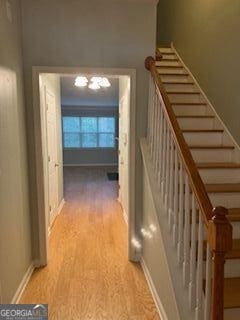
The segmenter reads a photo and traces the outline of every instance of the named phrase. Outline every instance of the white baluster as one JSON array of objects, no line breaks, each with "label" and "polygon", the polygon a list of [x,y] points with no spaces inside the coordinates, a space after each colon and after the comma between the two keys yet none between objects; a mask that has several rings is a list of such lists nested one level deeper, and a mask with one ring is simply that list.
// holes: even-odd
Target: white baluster
[{"label": "white baluster", "polygon": [[212,262],[212,258],[211,251],[208,243],[207,245],[206,264],[206,281],[205,292],[205,296],[204,315],[204,320],[210,320],[211,310],[211,278],[212,271],[211,273]]},{"label": "white baluster", "polygon": [[179,180],[179,205],[178,224],[178,263],[181,265],[183,261],[183,208],[184,190],[183,171],[183,166],[181,161],[180,161]]},{"label": "white baluster", "polygon": [[162,156],[161,167],[162,165],[161,174],[161,182],[160,180],[161,186],[161,195],[163,199],[164,197],[164,182],[166,167],[166,148],[167,130],[166,126],[167,126],[166,120],[164,117],[163,128],[163,149]]},{"label": "white baluster", "polygon": [[155,159],[155,165],[154,167],[156,175],[158,172],[159,155],[159,151],[160,145],[159,147],[160,131],[160,109],[159,100],[157,99],[157,95],[155,92],[155,101],[157,110],[156,125],[156,142]]},{"label": "white baluster", "polygon": [[156,162],[156,158],[157,142],[157,125],[158,111],[158,107],[156,101],[156,91],[154,90],[153,100],[154,104],[154,113],[153,130],[154,140],[153,157],[153,166],[155,170]]},{"label": "white baluster", "polygon": [[185,204],[184,209],[185,207],[184,213],[185,211],[184,218],[184,254],[183,273],[183,280],[184,286],[187,286],[189,282],[189,270],[190,250],[190,193],[188,177],[187,173],[185,173],[185,193],[184,202]]},{"label": "white baluster", "polygon": [[151,76],[150,74],[149,81],[149,85],[148,100],[148,117],[147,132],[147,144],[149,147],[150,143],[150,135],[151,123],[150,119],[151,115],[150,98],[151,100],[150,96],[151,98]]},{"label": "white baluster", "polygon": [[159,107],[161,111],[160,116],[160,126],[159,130],[160,134],[159,141],[159,156],[158,173],[158,182],[160,185],[161,177],[162,161],[163,144],[163,120],[164,122],[163,116],[163,112],[160,101],[159,102]]},{"label": "white baluster", "polygon": [[155,96],[154,92],[153,90],[152,97],[153,114],[152,119],[152,137],[151,154],[151,159],[154,160],[154,156],[155,140],[156,136],[155,135],[155,131],[156,117],[156,113]]},{"label": "white baluster", "polygon": [[170,167],[169,163],[170,159],[170,131],[167,125],[167,137],[166,154],[166,163],[165,176],[164,193],[164,203],[166,211],[167,213],[168,211],[168,206],[169,188],[169,173]]},{"label": "white baluster", "polygon": [[177,241],[178,222],[178,206],[179,200],[178,202],[179,196],[179,187],[178,183],[179,179],[179,165],[177,153],[177,149],[175,147],[174,156],[175,160],[174,161],[174,198],[173,221],[174,219],[173,226],[173,243],[176,247]]},{"label": "white baluster", "polygon": [[203,316],[203,223],[201,215],[201,213],[199,213],[199,219],[198,238],[198,248],[197,267],[197,274],[196,293],[196,320],[202,320]]},{"label": "white baluster", "polygon": [[174,181],[174,146],[173,141],[171,135],[170,136],[170,157],[169,182],[169,206],[168,204],[169,210],[169,229],[172,230],[173,226],[173,205],[174,199],[173,201]]},{"label": "white baluster", "polygon": [[191,309],[194,309],[196,306],[196,252],[196,208],[195,197],[193,193],[192,194],[192,203],[191,230],[191,242],[190,261],[190,275],[189,294],[189,304]]},{"label": "white baluster", "polygon": [[152,160],[153,148],[153,144],[154,142],[153,143],[154,135],[154,125],[153,127],[154,119],[154,111],[155,113],[154,104],[154,98],[153,100],[155,88],[154,87],[154,83],[152,79],[151,80],[151,94],[150,98],[151,114],[151,121],[150,126],[151,130],[150,151],[150,156]]}]

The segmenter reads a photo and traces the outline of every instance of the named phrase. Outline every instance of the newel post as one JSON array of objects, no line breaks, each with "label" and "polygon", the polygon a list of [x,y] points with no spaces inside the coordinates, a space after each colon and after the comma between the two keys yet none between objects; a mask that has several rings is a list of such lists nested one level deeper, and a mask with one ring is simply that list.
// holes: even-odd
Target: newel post
[{"label": "newel post", "polygon": [[213,266],[212,292],[212,313],[211,320],[223,320],[224,312],[224,271],[225,257],[227,252],[231,250],[232,246],[232,227],[227,218],[228,210],[222,207],[216,207],[213,211],[213,217],[209,224],[208,231],[208,241],[212,252]]},{"label": "newel post", "polygon": [[145,60],[145,68],[150,71],[153,64],[154,66],[155,62],[155,61],[153,57],[152,56],[148,56]]}]

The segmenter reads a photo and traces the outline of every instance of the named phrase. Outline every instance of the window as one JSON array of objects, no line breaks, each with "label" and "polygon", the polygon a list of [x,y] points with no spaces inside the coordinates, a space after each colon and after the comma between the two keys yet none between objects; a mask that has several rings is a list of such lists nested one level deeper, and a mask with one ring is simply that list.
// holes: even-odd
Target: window
[{"label": "window", "polygon": [[67,116],[63,116],[63,138],[64,148],[115,148],[115,117],[83,117]]}]

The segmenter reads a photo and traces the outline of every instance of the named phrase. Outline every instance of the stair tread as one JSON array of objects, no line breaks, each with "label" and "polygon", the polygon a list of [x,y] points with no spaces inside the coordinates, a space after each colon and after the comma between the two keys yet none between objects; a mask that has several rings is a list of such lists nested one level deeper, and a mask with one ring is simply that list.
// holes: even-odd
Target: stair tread
[{"label": "stair tread", "polygon": [[208,163],[198,163],[196,164],[198,168],[203,169],[209,169],[207,168],[212,169],[229,169],[240,168],[240,163],[233,163],[229,162],[219,163],[214,163],[216,162],[210,163],[210,162]]},{"label": "stair tread", "polygon": [[211,133],[224,132],[224,130],[222,129],[183,129],[182,132],[187,133],[195,132],[200,133]]},{"label": "stair tread", "polygon": [[224,308],[240,308],[240,278],[225,278],[224,281]]},{"label": "stair tread", "polygon": [[212,193],[229,193],[240,192],[240,183],[224,183],[220,184],[205,184],[205,185],[207,192]]},{"label": "stair tread", "polygon": [[223,146],[219,145],[221,146],[217,145],[215,146],[203,145],[189,145],[189,148],[192,149],[234,149],[234,146]]}]

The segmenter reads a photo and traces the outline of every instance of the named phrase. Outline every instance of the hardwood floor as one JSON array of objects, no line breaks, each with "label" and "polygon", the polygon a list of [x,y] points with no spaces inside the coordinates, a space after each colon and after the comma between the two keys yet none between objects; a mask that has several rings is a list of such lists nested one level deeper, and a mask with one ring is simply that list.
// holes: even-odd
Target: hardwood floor
[{"label": "hardwood floor", "polygon": [[127,230],[117,198],[117,183],[113,181],[108,181],[106,175],[106,169],[98,168],[94,169],[82,168],[66,168],[65,173],[65,197],[66,203],[61,213],[57,218],[51,232],[50,239],[50,258],[48,266],[35,271],[19,303],[49,303],[49,319],[54,320],[123,320],[127,319],[134,320],[160,320],[140,265],[131,263],[127,260]]}]

